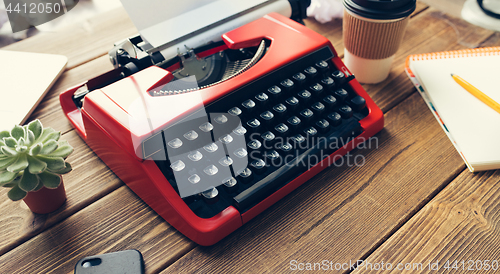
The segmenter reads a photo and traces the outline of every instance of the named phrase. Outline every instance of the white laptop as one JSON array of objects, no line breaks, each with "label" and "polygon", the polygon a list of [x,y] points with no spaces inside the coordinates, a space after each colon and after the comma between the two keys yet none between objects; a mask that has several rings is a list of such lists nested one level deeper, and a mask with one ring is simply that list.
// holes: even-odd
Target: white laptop
[{"label": "white laptop", "polygon": [[9,130],[16,124],[22,125],[29,117],[58,78],[63,72],[67,63],[67,57],[59,55],[0,50],[0,131]]}]

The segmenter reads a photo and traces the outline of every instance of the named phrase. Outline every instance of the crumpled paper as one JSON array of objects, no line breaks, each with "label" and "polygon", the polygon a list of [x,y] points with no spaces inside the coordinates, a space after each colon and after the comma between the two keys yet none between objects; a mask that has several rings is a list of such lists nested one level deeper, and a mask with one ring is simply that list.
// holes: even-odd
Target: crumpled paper
[{"label": "crumpled paper", "polygon": [[342,18],[343,14],[343,7],[342,0],[312,0],[310,5],[307,10],[307,17],[314,17],[318,22],[322,23],[326,23],[336,18]]}]

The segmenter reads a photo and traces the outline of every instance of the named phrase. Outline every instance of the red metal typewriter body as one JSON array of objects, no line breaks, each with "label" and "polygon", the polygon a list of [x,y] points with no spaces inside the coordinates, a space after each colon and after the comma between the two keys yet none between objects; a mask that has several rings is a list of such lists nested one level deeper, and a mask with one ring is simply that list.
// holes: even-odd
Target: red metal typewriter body
[{"label": "red metal typewriter body", "polygon": [[[152,66],[87,94],[81,108],[76,107],[72,97],[83,84],[92,85],[92,79],[60,94],[60,101],[64,112],[81,137],[104,162],[144,201],[169,223],[192,240],[202,245],[212,245],[231,233],[328,166],[332,159],[343,155],[382,129],[383,125],[383,114],[357,81],[353,79],[346,84],[356,94],[366,100],[366,116],[359,121],[362,130],[360,134],[319,162],[260,200],[242,210],[230,205],[215,215],[208,218],[202,218],[193,212],[162,172],[152,157],[147,157],[143,143],[198,110],[216,102],[241,88],[258,81],[266,75],[313,52],[328,48],[333,55],[328,62],[349,76],[350,72],[344,65],[327,39],[302,25],[277,14],[269,14],[260,19],[229,32],[223,35],[224,46],[202,53],[208,55],[224,49],[236,49],[257,46],[264,39],[270,41],[269,48],[264,56],[253,66],[244,72],[228,80],[199,90],[176,95],[153,97],[150,92],[168,83],[174,78],[171,72],[160,67]],[[115,70],[99,78],[112,81],[118,74]]]}]

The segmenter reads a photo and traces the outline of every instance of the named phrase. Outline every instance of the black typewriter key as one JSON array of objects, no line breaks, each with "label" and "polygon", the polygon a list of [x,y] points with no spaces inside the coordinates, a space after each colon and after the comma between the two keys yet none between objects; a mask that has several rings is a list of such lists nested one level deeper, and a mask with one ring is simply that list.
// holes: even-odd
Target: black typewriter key
[{"label": "black typewriter key", "polygon": [[285,91],[289,92],[292,91],[294,87],[294,83],[293,81],[289,79],[286,79],[280,82],[281,89],[282,87]]},{"label": "black typewriter key", "polygon": [[290,140],[295,149],[306,149],[307,147],[307,142],[306,138],[302,135],[301,134],[297,134],[291,137],[290,136]]},{"label": "black typewriter key", "polygon": [[322,100],[325,105],[327,109],[333,109],[337,104],[337,100],[334,96],[330,95],[327,96],[322,99],[324,100]]},{"label": "black typewriter key", "polygon": [[315,103],[311,105],[311,106],[312,111],[317,115],[315,116],[320,116],[324,113],[326,108],[325,105],[320,102],[315,102]]},{"label": "black typewriter key", "polygon": [[224,157],[219,160],[219,164],[224,167],[230,167],[233,163],[233,159],[228,156],[226,156]]},{"label": "black typewriter key", "polygon": [[304,71],[304,73],[308,79],[312,80],[316,78],[318,76],[318,72],[317,69],[311,66],[307,68]]},{"label": "black typewriter key", "polygon": [[340,114],[336,112],[332,112],[334,113],[330,113],[327,117],[328,121],[330,122],[332,126],[337,126],[341,124],[342,122],[342,118]]},{"label": "black typewriter key", "polygon": [[168,146],[173,149],[177,149],[181,147],[183,144],[182,140],[178,138],[176,138],[172,140],[167,143]]},{"label": "black typewriter key", "polygon": [[253,175],[253,173],[248,167],[238,171],[237,174],[237,180],[243,183],[248,183],[252,181]]},{"label": "black typewriter key", "polygon": [[233,177],[228,178],[223,180],[223,185],[228,188],[225,189],[233,189],[237,184],[237,182],[235,178]]},{"label": "black typewriter key", "polygon": [[296,111],[299,104],[299,100],[295,97],[291,97],[287,99],[286,98],[285,103],[288,109],[290,109],[292,111]]},{"label": "black typewriter key", "polygon": [[344,106],[339,107],[338,111],[342,117],[343,118],[347,119],[353,116],[353,112],[352,108],[346,105],[342,105]]},{"label": "black typewriter key", "polygon": [[321,80],[321,84],[327,89],[331,89],[335,87],[335,83],[333,79],[329,77],[327,77]]},{"label": "black typewriter key", "polygon": [[341,102],[343,102],[347,99],[349,95],[347,91],[344,89],[339,89],[334,92],[335,97]]},{"label": "black typewriter key", "polygon": [[269,111],[266,111],[260,114],[260,116],[261,120],[266,124],[268,125],[273,122],[274,118],[274,114],[273,113]]},{"label": "black typewriter key", "polygon": [[288,142],[285,142],[279,145],[279,150],[280,150],[282,155],[286,155],[292,153],[293,149],[294,149],[292,145]]},{"label": "black typewriter key", "polygon": [[240,117],[241,119],[242,111],[241,109],[237,107],[235,107],[231,108],[228,112],[228,114],[229,114],[235,117]]},{"label": "black typewriter key", "polygon": [[211,153],[212,153],[216,152],[219,148],[216,143],[210,143],[212,144],[205,145],[203,148],[206,152]]},{"label": "black typewriter key", "polygon": [[269,146],[275,141],[276,137],[276,135],[270,131],[268,131],[261,134],[261,138],[264,143],[264,147]]},{"label": "black typewriter key", "polygon": [[246,158],[248,154],[247,150],[244,148],[239,148],[237,149],[232,153],[235,155],[235,156],[241,159]]},{"label": "black typewriter key", "polygon": [[213,128],[214,128],[212,124],[208,122],[205,123],[199,126],[199,129],[202,131],[207,133],[213,130]]},{"label": "black typewriter key", "polygon": [[183,161],[179,160],[178,160],[174,162],[170,165],[171,169],[175,172],[179,172],[185,169],[186,167],[185,163]]},{"label": "black typewriter key", "polygon": [[261,124],[261,122],[257,119],[256,118],[249,120],[247,123],[247,124],[250,130],[254,132],[258,130],[260,128]]},{"label": "black typewriter key", "polygon": [[250,167],[255,173],[256,174],[262,174],[266,169],[266,162],[261,159],[256,159],[250,163]]},{"label": "black typewriter key", "polygon": [[301,86],[305,84],[307,79],[306,80],[306,76],[302,73],[300,72],[292,76],[293,79],[298,86]]},{"label": "black typewriter key", "polygon": [[258,140],[251,140],[247,145],[249,149],[256,150],[260,149],[262,147],[262,143]]},{"label": "black typewriter key", "polygon": [[341,85],[344,84],[346,78],[344,73],[338,70],[335,70],[331,75],[335,82],[339,84],[337,85]]},{"label": "black typewriter key", "polygon": [[287,108],[284,104],[280,103],[281,104],[278,104],[273,107],[273,111],[275,112],[276,116],[281,117],[282,117],[286,114],[287,110]]},{"label": "black typewriter key", "polygon": [[360,96],[356,96],[350,100],[350,104],[352,108],[356,111],[359,111],[365,108],[366,104],[366,100],[362,97]]},{"label": "black typewriter key", "polygon": [[256,104],[253,100],[249,99],[245,101],[242,104],[242,105],[247,111],[251,112],[256,109]]},{"label": "black typewriter key", "polygon": [[300,119],[306,123],[310,121],[313,118],[314,114],[310,109],[303,109],[299,114]]},{"label": "black typewriter key", "polygon": [[308,138],[317,137],[318,133],[319,132],[315,129],[317,128],[311,127],[309,127],[303,130],[304,135]]},{"label": "black typewriter key", "polygon": [[255,97],[255,98],[260,104],[258,105],[262,106],[266,106],[269,101],[269,96],[265,93],[261,92],[263,93],[258,93]]},{"label": "black typewriter key", "polygon": [[321,84],[317,83],[309,87],[309,89],[314,96],[320,96],[324,90],[324,88]]},{"label": "black typewriter key", "polygon": [[201,195],[204,199],[207,204],[212,204],[217,202],[219,197],[217,188],[213,187],[208,190],[202,192]]},{"label": "black typewriter key", "polygon": [[301,90],[303,91],[298,92],[297,96],[301,99],[301,102],[306,103],[311,99],[312,95],[309,91],[305,90]]},{"label": "black typewriter key", "polygon": [[232,143],[234,139],[233,138],[231,135],[228,134],[221,136],[219,139],[220,142],[226,145]]},{"label": "black typewriter key", "polygon": [[217,115],[213,118],[213,122],[214,122],[221,125],[227,123],[228,121],[228,119],[226,115],[222,114],[218,115]]},{"label": "black typewriter key", "polygon": [[316,124],[316,128],[317,128],[319,132],[324,133],[328,132],[330,129],[330,123],[326,120],[324,119],[320,119]]},{"label": "black typewriter key", "polygon": [[278,136],[283,137],[285,137],[290,131],[289,127],[285,124],[283,123],[279,123],[275,128],[275,130]]},{"label": "black typewriter key", "polygon": [[[280,156],[280,154],[275,150],[270,150],[272,151],[268,151],[264,153],[264,157],[266,157],[268,161],[274,162],[274,161],[279,160]],[[277,163],[273,163],[275,164]]]},{"label": "black typewriter key", "polygon": [[317,63],[316,62],[315,67],[322,73],[324,73],[328,71],[329,66],[327,62],[325,61],[321,61]]},{"label": "black typewriter key", "polygon": [[299,129],[302,123],[302,121],[297,116],[293,116],[288,119],[287,120],[287,124],[292,131],[295,131]]},{"label": "black typewriter key", "polygon": [[279,97],[279,94],[280,96],[282,92],[280,87],[279,87],[275,85],[271,87],[267,90],[269,94],[275,98]]},{"label": "black typewriter key", "polygon": [[201,160],[203,158],[203,154],[200,151],[196,150],[197,151],[193,151],[188,154],[188,158],[193,162],[197,162]]},{"label": "black typewriter key", "polygon": [[234,129],[233,132],[235,134],[239,136],[243,136],[247,133],[247,129],[244,127],[240,125]]}]

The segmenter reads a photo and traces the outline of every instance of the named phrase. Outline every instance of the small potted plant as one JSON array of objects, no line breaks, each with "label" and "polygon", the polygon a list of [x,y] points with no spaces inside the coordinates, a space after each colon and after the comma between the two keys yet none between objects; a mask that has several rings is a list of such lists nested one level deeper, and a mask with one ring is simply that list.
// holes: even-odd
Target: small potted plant
[{"label": "small potted plant", "polygon": [[43,128],[40,120],[35,120],[24,126],[16,126],[10,131],[4,131],[0,132],[0,186],[11,188],[7,195],[11,200],[16,201],[23,199],[32,212],[42,214],[51,212],[59,208],[66,201],[66,195],[61,175],[67,173],[72,169],[70,164],[64,160],[73,152],[73,148],[65,141],[59,141],[61,133],[51,128]]}]

